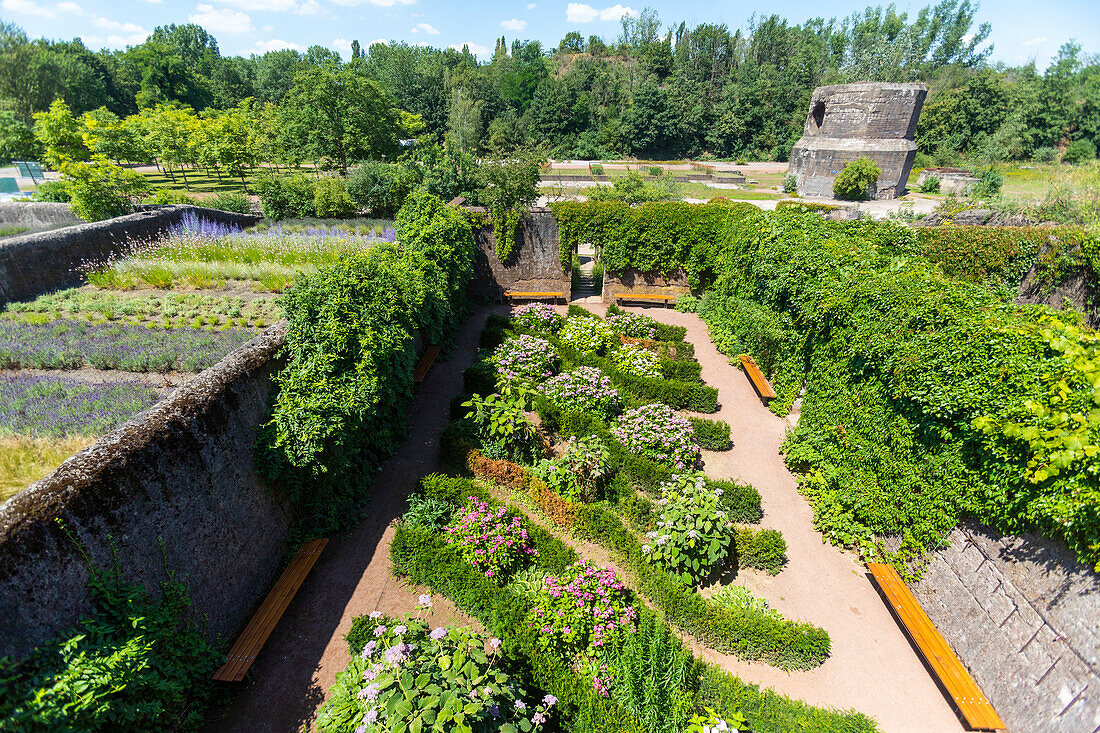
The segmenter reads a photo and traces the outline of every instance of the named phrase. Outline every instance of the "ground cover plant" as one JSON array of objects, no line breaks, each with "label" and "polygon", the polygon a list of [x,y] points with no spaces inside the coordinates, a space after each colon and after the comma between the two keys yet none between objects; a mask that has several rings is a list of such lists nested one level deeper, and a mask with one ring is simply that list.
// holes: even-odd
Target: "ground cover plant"
[{"label": "ground cover plant", "polygon": [[49,375],[19,375],[0,375],[0,435],[22,435],[38,437],[98,436],[123,423],[133,415],[155,404],[161,398],[156,390],[143,383],[123,381],[104,383],[89,382]]}]

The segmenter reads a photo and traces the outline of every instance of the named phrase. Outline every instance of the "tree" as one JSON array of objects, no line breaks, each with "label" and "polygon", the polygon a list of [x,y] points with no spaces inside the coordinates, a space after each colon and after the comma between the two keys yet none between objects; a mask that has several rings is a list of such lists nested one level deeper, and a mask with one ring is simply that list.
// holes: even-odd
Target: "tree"
[{"label": "tree", "polygon": [[572,54],[583,53],[585,46],[585,42],[583,37],[579,32],[573,31],[569,31],[564,37],[560,43],[558,49],[559,53]]},{"label": "tree", "polygon": [[35,159],[38,155],[39,147],[31,127],[17,119],[14,112],[10,110],[0,110],[0,162],[6,164],[12,160],[25,159]]},{"label": "tree", "polygon": [[216,39],[203,28],[196,24],[191,23],[180,25],[157,26],[147,40],[171,49],[186,65],[192,72],[208,77],[212,75],[221,57]]},{"label": "tree", "polygon": [[116,115],[105,107],[101,108],[85,113],[83,119],[84,130],[82,134],[84,145],[95,155],[101,155],[118,163],[122,160],[142,160],[141,147],[134,138],[133,128],[129,126]]},{"label": "tree", "polygon": [[864,156],[856,160],[848,162],[834,180],[833,191],[836,198],[846,200],[865,200],[868,196],[881,174],[881,168],[871,159]]},{"label": "tree", "polygon": [[146,113],[144,124],[148,142],[169,174],[173,168],[179,169],[184,179],[185,187],[190,190],[185,167],[195,163],[197,155],[196,142],[200,124],[198,119],[190,108],[180,108],[161,104]]},{"label": "tree", "polygon": [[83,126],[73,115],[68,105],[63,100],[57,99],[50,106],[49,111],[34,113],[34,135],[44,148],[44,160],[51,168],[60,169],[65,162],[88,160],[90,156],[90,152],[83,142]]},{"label": "tree", "polygon": [[397,153],[397,141],[402,133],[398,111],[378,85],[356,70],[348,67],[321,66],[302,70],[295,76],[295,84],[287,96],[282,111],[282,120],[303,157],[330,161],[346,173],[349,162],[376,158]]},{"label": "tree", "polygon": [[547,159],[541,148],[527,147],[513,151],[508,157],[496,160],[490,159],[483,161],[477,170],[478,189],[476,193],[477,202],[488,209],[493,223],[497,255],[502,262],[507,262],[514,251],[517,227],[521,217],[538,197],[539,168]]},{"label": "tree", "polygon": [[482,132],[481,113],[481,102],[472,100],[468,94],[462,89],[456,89],[452,91],[450,109],[448,117],[448,128],[447,139],[448,145],[464,151],[472,151],[476,149],[480,141]]},{"label": "tree", "polygon": [[62,165],[61,171],[66,181],[74,213],[88,221],[95,221],[123,215],[132,211],[135,203],[152,191],[147,179],[138,172],[114,166],[102,156],[97,156],[92,163],[67,162]]}]

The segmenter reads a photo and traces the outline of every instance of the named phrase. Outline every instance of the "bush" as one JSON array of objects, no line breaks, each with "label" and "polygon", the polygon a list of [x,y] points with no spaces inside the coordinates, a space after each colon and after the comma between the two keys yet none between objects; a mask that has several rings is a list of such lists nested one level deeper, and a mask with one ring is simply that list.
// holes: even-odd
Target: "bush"
[{"label": "bush", "polygon": [[587,655],[598,652],[601,647],[634,630],[637,612],[631,601],[629,592],[611,569],[597,567],[583,561],[570,565],[559,575],[545,577],[543,590],[537,596],[528,621],[539,633],[539,645],[567,658],[577,654]]},{"label": "bush", "polygon": [[771,576],[779,573],[787,561],[786,553],[787,545],[780,532],[773,529],[756,529],[745,527],[737,527],[735,535],[735,546],[739,568],[751,568],[765,571]]},{"label": "bush", "polygon": [[662,486],[657,530],[646,533],[650,542],[642,546],[642,551],[653,562],[663,567],[674,577],[685,583],[694,585],[725,567],[733,544],[734,532],[722,508],[721,491],[710,489],[702,472],[675,475],[672,481]]},{"label": "bush", "polygon": [[313,212],[316,217],[325,219],[336,218],[350,218],[356,214],[355,204],[348,193],[343,179],[335,176],[326,176],[315,180],[313,188]]},{"label": "bush", "polygon": [[71,195],[67,181],[63,180],[47,180],[38,185],[33,195],[33,199],[37,201],[68,203],[71,199]]},{"label": "bush", "polygon": [[622,373],[645,378],[663,378],[661,359],[653,352],[635,344],[626,344],[616,349],[610,353],[608,358],[615,368]]},{"label": "bush", "polygon": [[414,183],[407,167],[397,164],[389,164],[378,162],[366,162],[354,169],[347,179],[347,190],[352,200],[375,218],[391,219],[402,206],[412,190]]},{"label": "bush", "polygon": [[563,444],[561,457],[551,461],[543,460],[533,470],[552,490],[568,499],[589,502],[596,501],[608,476],[609,456],[606,445],[599,436],[591,435],[580,439],[570,438]]},{"label": "bush", "polygon": [[199,205],[212,209],[243,214],[252,214],[251,203],[247,196],[241,193],[223,192],[212,197],[199,202]]},{"label": "bush", "polygon": [[728,521],[749,524],[759,522],[763,516],[760,493],[752,486],[747,484],[741,484],[728,480],[708,480],[708,488],[712,490],[720,490],[723,508],[726,512]]},{"label": "bush", "polygon": [[866,157],[862,157],[856,160],[848,162],[833,181],[833,192],[835,197],[844,200],[865,200],[869,198],[872,190],[881,174],[881,169],[874,161]]},{"label": "bush", "polygon": [[656,339],[657,327],[657,322],[650,317],[640,314],[622,311],[609,312],[606,321],[616,333],[630,338],[652,340]]},{"label": "bush", "polygon": [[261,201],[261,210],[265,217],[275,220],[291,218],[307,218],[316,216],[314,197],[314,180],[301,173],[297,173],[281,176],[264,170],[256,178],[255,187]]},{"label": "bush", "polygon": [[544,303],[529,303],[521,306],[514,311],[512,321],[516,328],[549,333],[556,333],[566,321],[552,305]]},{"label": "bush", "polygon": [[569,347],[580,351],[599,355],[605,353],[614,344],[619,343],[619,338],[612,328],[604,321],[597,318],[576,317],[571,314],[558,333],[559,340]]},{"label": "bush", "polygon": [[152,195],[144,199],[142,203],[148,205],[161,205],[184,204],[196,205],[196,199],[188,194],[170,189],[162,186],[153,189]]},{"label": "bush", "polygon": [[721,587],[710,596],[711,603],[719,607],[736,612],[740,611],[769,616],[776,619],[782,619],[781,614],[771,608],[766,600],[755,595],[745,587],[731,584]]},{"label": "bush", "polygon": [[923,193],[932,194],[939,193],[941,187],[940,178],[933,176],[928,176],[919,187],[919,191]]},{"label": "bush", "polygon": [[475,394],[463,406],[471,409],[468,418],[477,427],[479,436],[486,447],[497,445],[510,458],[521,460],[530,460],[536,453],[539,439],[534,425],[526,415],[524,397],[506,394],[491,394],[485,397]]},{"label": "bush", "polygon": [[783,192],[789,194],[797,193],[797,177],[792,174],[785,177],[783,185]]},{"label": "bush", "polygon": [[730,438],[730,426],[725,422],[692,417],[690,419],[693,430],[694,439],[702,449],[717,451],[727,450],[731,447]]},{"label": "bush", "polygon": [[1048,146],[1044,146],[1035,149],[1032,155],[1032,160],[1036,162],[1047,163],[1056,161],[1058,156],[1058,152],[1054,147]]},{"label": "bush", "polygon": [[998,195],[1001,191],[1005,175],[991,165],[985,169],[980,171],[971,171],[978,178],[978,182],[972,186],[969,193],[972,198],[992,198]]},{"label": "bush", "polygon": [[553,376],[558,368],[559,362],[556,352],[547,340],[528,335],[507,337],[504,342],[494,350],[490,361],[496,367],[499,379],[509,383],[529,385],[539,383]]},{"label": "bush", "polygon": [[618,393],[614,388],[609,378],[593,367],[580,367],[572,371],[564,373],[547,381],[538,389],[562,411],[578,411],[592,414],[604,419],[610,419],[622,409]]},{"label": "bush", "polygon": [[65,177],[73,212],[87,221],[96,221],[124,215],[133,211],[135,204],[150,192],[151,188],[148,180],[138,172],[113,165],[98,155],[92,163],[65,163],[60,170]]},{"label": "bush", "polygon": [[507,578],[524,564],[528,558],[538,554],[529,541],[528,534],[518,517],[508,515],[505,507],[492,508],[476,496],[470,496],[455,518],[454,522],[445,528],[447,542],[456,545],[464,560],[499,582],[506,582]]},{"label": "bush", "polygon": [[1062,162],[1069,164],[1079,164],[1095,160],[1097,156],[1097,151],[1096,147],[1090,140],[1084,139],[1079,139],[1070,143],[1066,148],[1062,156]]},{"label": "bush", "polygon": [[699,448],[692,437],[693,433],[691,425],[687,419],[677,414],[665,404],[655,403],[624,412],[613,424],[612,433],[617,441],[630,451],[654,460],[670,464],[681,470],[692,468],[700,457]]}]

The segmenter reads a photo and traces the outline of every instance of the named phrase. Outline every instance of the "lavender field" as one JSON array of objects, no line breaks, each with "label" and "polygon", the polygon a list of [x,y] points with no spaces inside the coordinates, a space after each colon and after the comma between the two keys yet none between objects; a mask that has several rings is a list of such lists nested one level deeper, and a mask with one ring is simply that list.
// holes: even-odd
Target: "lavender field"
[{"label": "lavender field", "polygon": [[90,383],[59,376],[23,375],[0,375],[0,436],[18,435],[36,437],[99,436],[120,425],[139,412],[149,408],[161,398],[156,390],[143,383],[128,381],[105,383]]}]

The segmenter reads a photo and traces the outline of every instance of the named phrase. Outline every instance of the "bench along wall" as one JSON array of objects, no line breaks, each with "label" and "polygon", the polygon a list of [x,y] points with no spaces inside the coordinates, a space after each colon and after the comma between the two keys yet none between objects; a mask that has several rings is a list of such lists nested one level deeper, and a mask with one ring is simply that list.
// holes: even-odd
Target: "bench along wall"
[{"label": "bench along wall", "polygon": [[635,293],[669,295],[677,296],[684,294],[690,294],[691,290],[686,274],[680,271],[666,275],[660,273],[644,272],[635,268],[629,268],[622,272],[605,271],[603,289],[603,302],[612,302],[613,297],[619,293]]},{"label": "bench along wall", "polygon": [[109,567],[116,555],[125,577],[155,590],[169,569],[189,588],[193,617],[204,624],[208,638],[231,636],[244,624],[257,599],[270,585],[278,568],[291,518],[288,501],[259,482],[254,466],[256,431],[268,414],[271,377],[277,366],[274,356],[285,340],[285,324],[279,322],[162,401],[63,463],[57,470],[0,506],[0,645],[0,654],[18,658],[88,614],[87,571],[81,550],[65,533],[70,532],[99,567]]},{"label": "bench along wall", "polygon": [[933,554],[921,582],[910,586],[927,614],[958,655],[1013,733],[1094,733],[1100,723],[1100,576],[1078,563],[1066,549],[1037,535],[1002,537],[981,526],[970,524],[952,530],[947,548]]},{"label": "bench along wall", "polygon": [[[505,291],[542,292],[563,292],[567,301],[571,295],[571,273],[563,270],[560,259],[557,221],[549,209],[531,209],[520,221],[515,249],[509,264],[502,263],[496,253],[496,241],[491,225],[475,227],[474,234],[478,247],[475,276],[470,286],[470,293],[499,300]],[[476,214],[486,214],[484,209],[471,207],[466,210]]]},{"label": "bench along wall", "polygon": [[259,217],[184,205],[159,208],[103,221],[83,224],[13,238],[0,242],[0,305],[9,302],[29,299],[53,290],[80,285],[83,278],[78,268],[89,262],[101,261],[121,252],[134,242],[154,239],[161,236],[190,210],[208,220],[244,226],[256,223]]}]

